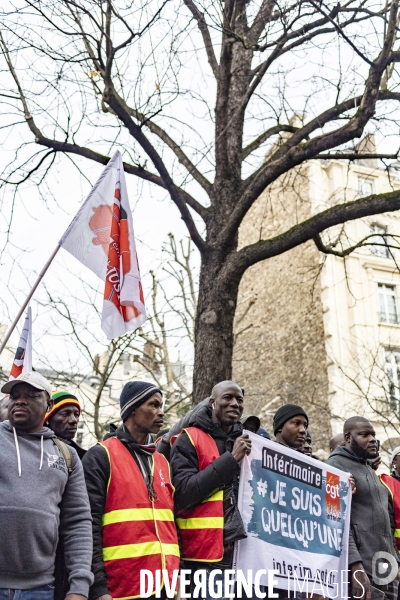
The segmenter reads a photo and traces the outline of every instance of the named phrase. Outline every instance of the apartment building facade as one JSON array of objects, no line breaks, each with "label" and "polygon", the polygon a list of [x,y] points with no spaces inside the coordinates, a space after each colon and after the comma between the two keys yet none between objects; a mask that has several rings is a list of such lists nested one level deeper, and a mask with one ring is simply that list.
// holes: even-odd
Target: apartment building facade
[{"label": "apartment building facade", "polygon": [[[303,405],[310,414],[310,430],[318,447],[327,450],[329,438],[342,430],[343,421],[350,416],[361,413],[373,422],[383,447],[387,452],[400,442],[400,250],[400,212],[393,212],[353,221],[325,232],[323,242],[337,252],[364,240],[363,244],[345,258],[320,253],[314,242],[309,242],[282,255],[267,260],[249,269],[241,283],[235,330],[234,377],[244,385],[250,406],[260,416],[267,429],[271,429],[272,415],[282,403],[291,402]],[[262,195],[247,216],[240,233],[240,241],[243,245],[276,235],[336,203],[350,201],[367,195],[400,189],[400,178],[396,168],[385,170],[372,159],[356,162],[333,160],[312,161],[283,177]]]}]

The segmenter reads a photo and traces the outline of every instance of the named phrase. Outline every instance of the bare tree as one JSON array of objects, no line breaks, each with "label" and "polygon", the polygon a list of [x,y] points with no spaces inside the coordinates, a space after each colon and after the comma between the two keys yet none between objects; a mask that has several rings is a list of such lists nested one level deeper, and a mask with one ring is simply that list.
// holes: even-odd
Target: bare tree
[{"label": "bare tree", "polygon": [[[257,263],[314,239],[321,252],[331,251],[318,236],[327,229],[350,220],[400,208],[399,191],[341,202],[291,226],[284,232],[240,248],[238,241],[239,226],[260,194],[284,174],[311,159],[333,158],[358,161],[364,155],[359,149],[343,152],[343,146],[360,137],[367,126],[380,127],[387,133],[400,99],[394,66],[400,59],[396,45],[399,17],[398,0],[378,6],[370,1],[347,0],[342,4],[300,0],[291,3],[284,0],[227,0],[223,3],[186,0],[167,3],[151,0],[138,7],[125,0],[74,0],[38,2],[19,0],[17,8],[4,15],[0,41],[3,53],[2,113],[10,115],[3,129],[26,127],[21,136],[26,140],[3,173],[2,182],[16,190],[28,180],[45,183],[58,154],[82,157],[105,165],[115,139],[125,148],[125,171],[166,191],[178,210],[202,258],[195,329],[194,401],[206,396],[213,382],[231,377],[234,321],[239,283],[246,270]],[[378,159],[397,159],[397,152],[373,155]],[[302,116],[293,122],[290,117],[295,111]]]},{"label": "bare tree", "polygon": [[[378,425],[377,437],[381,441],[383,449],[389,455],[400,443],[400,357],[397,346],[393,348],[386,346],[383,358],[381,347],[375,348],[370,345],[362,344],[358,351],[347,364],[341,364],[335,356],[328,355],[332,363],[340,374],[345,388],[338,387],[339,391],[346,394],[347,404],[344,408],[346,415],[358,414],[363,415]],[[337,414],[333,406],[330,416],[340,421],[345,421],[343,414]],[[383,451],[383,463],[390,468],[387,457]]]},{"label": "bare tree", "polygon": [[[100,317],[99,300],[102,296],[101,284],[94,288],[78,274],[75,286],[64,286],[61,277],[55,293],[45,286],[46,297],[38,301],[42,310],[41,318],[46,320],[46,331],[41,343],[35,343],[36,368],[40,367],[57,386],[67,387],[72,385],[83,399],[83,420],[95,439],[102,440],[107,427],[118,412],[119,393],[127,380],[148,375],[162,389],[165,402],[166,423],[172,422],[182,404],[187,407],[191,402],[190,363],[193,357],[193,328],[196,306],[196,269],[190,240],[177,242],[171,233],[165,248],[165,256],[158,273],[152,273],[152,297],[147,299],[148,319],[143,328],[105,343],[99,325]],[[57,356],[48,352],[49,337],[61,340],[60,351]],[[177,361],[172,356],[177,347],[182,347],[181,359]]]},{"label": "bare tree", "polygon": [[[192,397],[191,389],[185,385],[181,370],[188,367],[180,361],[174,366],[170,358],[170,348],[173,344],[174,330],[176,342],[181,343],[185,337],[189,347],[194,345],[194,325],[197,303],[197,293],[193,263],[191,241],[187,240],[186,245],[182,239],[177,247],[174,235],[169,234],[169,244],[164,247],[169,259],[163,268],[166,274],[176,282],[178,291],[174,296],[168,293],[165,286],[158,280],[155,273],[151,270],[152,284],[152,316],[149,320],[148,333],[143,328],[139,332],[139,337],[146,342],[144,348],[143,359],[137,357],[136,361],[158,381],[158,373],[162,372],[166,382],[164,386],[168,399],[175,397],[178,390],[178,399],[166,406],[166,412],[173,410],[184,401],[191,401]],[[159,296],[162,295],[161,310]]]}]

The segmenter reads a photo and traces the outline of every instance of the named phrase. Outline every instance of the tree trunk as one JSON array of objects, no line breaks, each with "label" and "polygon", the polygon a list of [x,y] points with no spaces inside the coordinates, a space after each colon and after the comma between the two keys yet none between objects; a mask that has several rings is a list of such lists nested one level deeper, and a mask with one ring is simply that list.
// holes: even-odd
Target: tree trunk
[{"label": "tree trunk", "polygon": [[195,326],[195,356],[193,380],[193,403],[196,404],[211,394],[211,390],[216,383],[231,378],[232,371],[233,335],[233,325],[237,301],[240,278],[225,280],[223,272],[223,264],[219,257],[207,257],[203,257],[200,275],[199,295]]}]

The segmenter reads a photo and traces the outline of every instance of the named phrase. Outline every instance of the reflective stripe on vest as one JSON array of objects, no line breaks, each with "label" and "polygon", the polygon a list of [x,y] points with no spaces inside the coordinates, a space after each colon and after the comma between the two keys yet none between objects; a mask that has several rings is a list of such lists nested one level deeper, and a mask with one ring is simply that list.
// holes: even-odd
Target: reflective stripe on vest
[{"label": "reflective stripe on vest", "polygon": [[168,461],[156,451],[152,456],[152,471],[155,500],[150,500],[148,490],[141,472],[129,451],[117,438],[113,437],[101,443],[107,452],[110,464],[110,475],[103,518],[102,538],[103,544],[103,558],[109,592],[114,600],[126,600],[140,597],[140,569],[149,569],[154,575],[157,569],[166,569],[169,574],[169,583],[172,583],[173,570],[178,569],[180,564],[178,542],[173,510],[173,497],[174,489],[171,482]]},{"label": "reflective stripe on vest", "polygon": [[166,555],[179,556],[179,549],[177,545],[173,544],[161,544],[158,542],[148,542],[132,544],[127,544],[120,546],[108,547],[103,549],[103,557],[104,561],[139,557],[144,556],[157,555],[162,554]]},{"label": "reflective stripe on vest", "polygon": [[[201,562],[218,562],[222,560],[224,552],[223,541],[224,516],[223,501],[223,490],[219,490],[196,506],[188,509],[178,509],[177,525],[180,531],[182,559]],[[220,456],[216,443],[210,435],[195,427],[190,427],[184,430],[197,451],[199,471],[203,470]]]},{"label": "reflective stripe on vest", "polygon": [[395,528],[394,535],[396,539],[396,544],[398,552],[400,553],[400,482],[394,478],[386,474],[381,474],[379,477],[381,481],[389,491],[391,495],[393,503],[394,511]]}]

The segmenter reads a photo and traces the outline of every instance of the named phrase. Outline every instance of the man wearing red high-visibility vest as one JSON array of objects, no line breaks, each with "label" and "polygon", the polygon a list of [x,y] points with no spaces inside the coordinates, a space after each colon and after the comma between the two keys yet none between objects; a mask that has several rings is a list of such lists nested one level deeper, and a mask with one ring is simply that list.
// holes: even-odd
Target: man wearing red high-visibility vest
[{"label": "man wearing red high-visibility vest", "polygon": [[[245,455],[250,453],[251,443],[248,434],[243,434],[243,429],[239,421],[243,411],[243,390],[233,381],[225,381],[218,384],[213,388],[209,404],[194,413],[187,428],[174,441],[171,452],[171,468],[176,489],[175,502],[181,547],[181,553],[185,568],[192,570],[192,580],[197,569],[205,569],[208,579],[213,569],[230,569],[232,565],[234,542],[246,536],[236,505],[241,461]],[[224,577],[219,573],[213,581],[224,583]],[[224,588],[221,597],[225,597]]]},{"label": "man wearing red high-visibility vest", "polygon": [[[156,571],[168,571],[167,589],[173,589],[180,563],[177,533],[174,521],[174,489],[171,482],[169,464],[165,457],[156,451],[150,434],[158,433],[163,423],[163,403],[161,390],[149,382],[131,381],[124,386],[120,399],[121,416],[123,423],[116,431],[86,453],[83,462],[93,521],[93,566],[94,582],[90,590],[89,599],[116,600],[140,598],[140,570],[150,571],[156,582]],[[165,597],[165,585],[163,585],[163,597]]]}]

